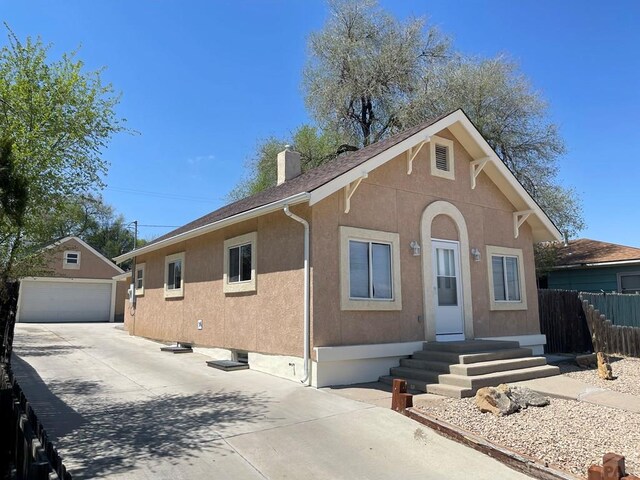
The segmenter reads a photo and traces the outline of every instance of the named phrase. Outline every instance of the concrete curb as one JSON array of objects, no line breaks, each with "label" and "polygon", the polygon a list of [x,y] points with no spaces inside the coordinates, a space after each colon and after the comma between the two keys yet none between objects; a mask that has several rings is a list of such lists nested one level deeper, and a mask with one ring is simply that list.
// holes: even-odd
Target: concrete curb
[{"label": "concrete curb", "polygon": [[546,466],[533,458],[493,443],[477,435],[425,414],[414,408],[409,408],[403,411],[406,416],[430,428],[445,437],[465,445],[489,456],[517,471],[541,480],[584,480],[584,477],[579,477],[561,470]]}]

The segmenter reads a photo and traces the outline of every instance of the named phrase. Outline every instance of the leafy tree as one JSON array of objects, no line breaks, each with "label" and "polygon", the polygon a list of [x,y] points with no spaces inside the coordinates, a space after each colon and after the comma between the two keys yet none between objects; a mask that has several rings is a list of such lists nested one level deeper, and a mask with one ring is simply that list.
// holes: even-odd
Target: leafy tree
[{"label": "leafy tree", "polygon": [[[12,269],[15,263],[22,239],[19,234],[24,224],[29,190],[25,178],[16,171],[16,165],[12,142],[5,138],[0,141],[0,269],[0,293],[4,293],[3,287],[9,279],[8,274]],[[9,242],[13,238],[13,242]],[[0,302],[4,299],[0,298]]]},{"label": "leafy tree", "polygon": [[108,258],[115,257],[133,249],[136,241],[136,247],[144,246],[145,241],[141,239],[135,239],[132,225],[127,223],[123,215],[116,213],[113,207],[105,203],[101,197],[93,196],[83,196],[68,204],[66,208],[66,214],[60,223],[55,226],[51,238],[60,238],[71,235],[81,238]]},{"label": "leafy tree", "polygon": [[[556,126],[549,119],[547,104],[533,88],[515,63],[502,56],[490,59],[467,57],[454,52],[447,37],[421,19],[400,22],[379,8],[375,0],[334,0],[330,2],[330,15],[324,27],[309,38],[310,59],[304,70],[304,86],[308,108],[323,132],[334,132],[356,147],[362,147],[419,123],[462,107],[498,155],[532,196],[545,210],[561,231],[572,236],[584,227],[580,200],[574,190],[563,186],[557,180],[558,160],[565,151],[565,146]],[[255,161],[249,164],[249,177],[234,192],[235,197],[256,192],[275,183],[274,152],[282,143],[271,139],[261,145]],[[320,158],[335,158],[335,154]],[[244,190],[243,184],[253,186]]]},{"label": "leafy tree", "polygon": [[449,53],[449,41],[434,27],[425,28],[425,20],[417,19],[402,23],[378,7],[374,0],[331,0],[330,5],[330,17],[322,30],[311,35],[309,42],[310,58],[304,70],[304,87],[306,91],[306,104],[313,115],[322,126],[337,130],[348,136],[358,146],[365,146],[405,128],[404,118],[411,109],[424,72],[443,60]]},{"label": "leafy tree", "polygon": [[21,179],[26,190],[19,222],[3,220],[0,224],[0,273],[3,278],[13,278],[30,273],[28,260],[33,249],[51,240],[52,226],[57,224],[66,212],[72,199],[99,189],[102,185],[101,177],[106,171],[107,165],[100,152],[114,133],[124,130],[123,120],[118,118],[114,110],[119,99],[111,86],[102,84],[100,71],[85,72],[81,61],[75,59],[75,54],[66,54],[57,60],[48,60],[49,47],[44,45],[41,40],[28,38],[23,43],[8,29],[7,43],[0,49],[0,134],[11,141],[11,170],[7,175]]},{"label": "leafy tree", "polygon": [[458,108],[462,108],[498,155],[524,187],[545,210],[563,232],[572,235],[584,228],[581,206],[576,192],[557,183],[558,158],[565,152],[565,146],[556,126],[548,120],[547,104],[533,88],[514,62],[501,56],[490,59],[457,57],[426,72],[413,109],[407,117],[408,124],[414,124]]},{"label": "leafy tree", "polygon": [[258,144],[256,154],[247,163],[246,167],[249,173],[228,195],[230,200],[238,200],[276,185],[277,177],[277,154],[289,145],[301,154],[301,164],[303,172],[316,167],[335,157],[340,146],[344,144],[344,138],[338,134],[329,130],[321,131],[315,127],[307,125],[303,125],[294,132],[289,140],[281,139],[274,137],[267,138]]}]

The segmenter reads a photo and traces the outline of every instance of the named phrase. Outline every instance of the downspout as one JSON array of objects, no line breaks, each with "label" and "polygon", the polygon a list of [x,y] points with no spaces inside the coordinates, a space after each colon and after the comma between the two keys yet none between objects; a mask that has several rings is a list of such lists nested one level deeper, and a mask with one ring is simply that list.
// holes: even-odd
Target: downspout
[{"label": "downspout", "polygon": [[310,288],[309,281],[310,277],[309,270],[309,223],[304,219],[290,212],[288,203],[284,208],[284,213],[291,218],[304,226],[304,330],[303,334],[304,338],[304,376],[301,380],[302,383],[307,383],[310,376],[309,370],[310,352]]}]

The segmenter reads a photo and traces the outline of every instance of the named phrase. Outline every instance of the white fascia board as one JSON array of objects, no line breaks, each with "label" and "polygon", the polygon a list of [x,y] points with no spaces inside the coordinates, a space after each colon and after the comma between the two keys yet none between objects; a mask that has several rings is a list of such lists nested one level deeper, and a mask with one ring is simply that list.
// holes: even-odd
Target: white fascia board
[{"label": "white fascia board", "polygon": [[25,277],[20,280],[25,281],[39,282],[62,283],[106,283],[113,284],[114,280],[110,278],[109,279],[93,278],[81,278],[59,277]]},{"label": "white fascia board", "polygon": [[492,164],[509,183],[509,184],[524,201],[527,205],[529,209],[534,211],[535,215],[552,236],[554,240],[560,241],[564,239],[561,233],[545,213],[502,161],[469,119],[460,109],[451,115],[457,117],[454,121],[459,121],[466,129],[473,139],[493,161]]},{"label": "white fascia board", "polygon": [[112,277],[113,280],[118,281],[126,281],[127,278],[131,277],[131,273],[132,272],[128,271],[123,273]]},{"label": "white fascia board", "polygon": [[327,197],[355,181],[404,152],[428,139],[432,134],[436,133],[445,128],[447,128],[448,124],[442,126],[442,122],[450,117],[445,118],[426,128],[373,157],[362,164],[348,171],[311,192],[311,197],[309,201],[310,207]]},{"label": "white fascia board", "polygon": [[[422,130],[375,156],[358,166],[313,191],[309,203],[312,206],[332,194],[361,177],[364,172],[368,173],[430,137],[458,122],[464,127],[472,138],[483,151],[485,157],[490,157],[493,161],[491,162],[499,173],[508,183],[522,200],[528,209],[533,210],[535,215],[552,238],[547,239],[562,240],[562,235],[549,218],[513,175],[462,110],[459,109]],[[545,240],[540,236],[537,241]],[[530,219],[526,222],[531,224]]]},{"label": "white fascia board", "polygon": [[121,274],[125,271],[116,265],[80,238],[76,236],[69,236],[62,239],[45,248],[49,249],[60,246],[69,241],[73,240],[79,243],[96,256],[100,258],[104,262],[117,271]]},{"label": "white fascia board", "polygon": [[295,205],[309,201],[309,193],[305,192],[301,193],[231,216],[213,223],[202,226],[174,236],[153,244],[128,252],[112,259],[117,263],[120,263],[134,257],[154,251],[219,229],[282,209],[286,205]]},{"label": "white fascia board", "polygon": [[553,267],[553,270],[567,269],[571,269],[589,267],[600,267],[615,266],[636,265],[640,265],[640,258],[635,260],[615,261],[602,262],[592,263],[574,264],[570,265],[562,265]]}]

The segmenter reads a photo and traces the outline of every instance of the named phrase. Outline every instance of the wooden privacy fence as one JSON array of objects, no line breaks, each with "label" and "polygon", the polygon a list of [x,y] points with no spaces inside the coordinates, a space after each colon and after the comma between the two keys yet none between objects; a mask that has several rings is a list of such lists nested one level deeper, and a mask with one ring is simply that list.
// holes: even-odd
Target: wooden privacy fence
[{"label": "wooden privacy fence", "polygon": [[581,294],[582,304],[586,317],[594,347],[598,351],[608,354],[618,354],[635,357],[640,357],[640,328],[621,325],[615,325],[603,314],[586,298],[585,294]]},{"label": "wooden privacy fence", "polygon": [[586,300],[603,314],[615,325],[621,325],[635,327],[640,327],[640,295],[634,294],[604,293],[590,293],[582,292],[581,297]]},{"label": "wooden privacy fence", "polygon": [[545,353],[582,353],[593,350],[591,337],[582,306],[577,291],[540,289],[538,293],[540,327],[541,333],[545,334],[547,342],[545,346]]},{"label": "wooden privacy fence", "polygon": [[[66,470],[57,451],[27,400],[11,371],[10,366],[0,365],[0,433],[0,464],[5,468],[14,465],[17,480],[71,480],[71,475]],[[0,471],[0,477],[4,475],[8,472]]]}]

